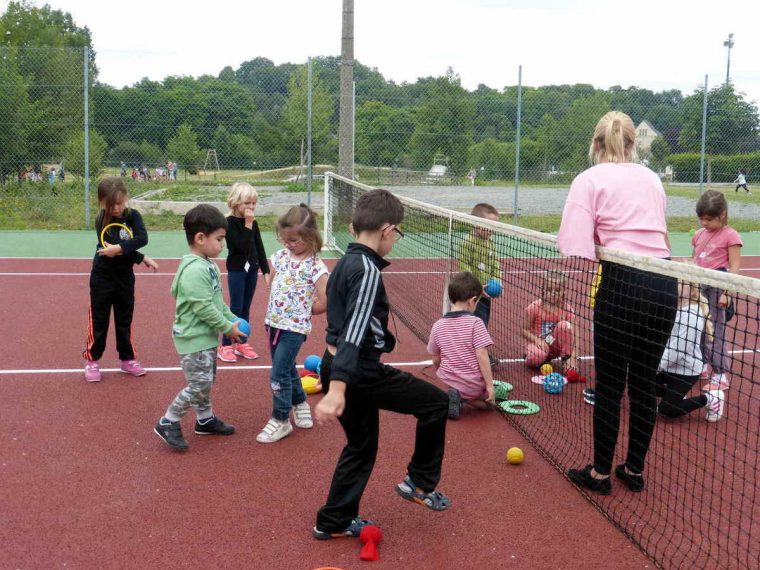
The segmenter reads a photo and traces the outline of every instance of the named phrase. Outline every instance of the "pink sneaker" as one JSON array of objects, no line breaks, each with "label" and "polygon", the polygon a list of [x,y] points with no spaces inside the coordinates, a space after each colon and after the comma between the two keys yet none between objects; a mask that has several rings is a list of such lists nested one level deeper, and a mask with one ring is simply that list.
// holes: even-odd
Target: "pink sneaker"
[{"label": "pink sneaker", "polygon": [[85,366],[84,377],[86,381],[91,382],[98,382],[102,379],[98,361],[87,361]]},{"label": "pink sneaker", "polygon": [[220,360],[224,362],[237,362],[237,358],[234,351],[233,347],[230,345],[224,345],[218,348],[217,356]]},{"label": "pink sneaker", "polygon": [[234,345],[234,354],[242,357],[246,359],[253,360],[258,358],[259,356],[251,346],[247,343],[241,343]]},{"label": "pink sneaker", "polygon": [[727,376],[724,372],[723,374],[714,374],[712,377],[710,382],[702,387],[702,390],[708,392],[716,391],[720,391],[729,389],[729,381]]},{"label": "pink sneaker", "polygon": [[146,374],[145,370],[138,361],[133,359],[134,360],[125,360],[121,361],[121,371],[127,374],[138,377]]}]

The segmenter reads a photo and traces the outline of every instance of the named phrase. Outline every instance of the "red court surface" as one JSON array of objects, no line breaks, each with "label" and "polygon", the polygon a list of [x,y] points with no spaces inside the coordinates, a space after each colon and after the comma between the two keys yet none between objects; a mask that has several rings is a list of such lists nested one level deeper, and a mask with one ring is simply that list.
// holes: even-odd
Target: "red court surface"
[{"label": "red court surface", "polygon": [[[87,320],[89,260],[0,260],[0,331],[4,340],[0,387],[4,410],[0,431],[0,545],[0,568],[133,568],[194,567],[312,569],[319,567],[397,569],[486,568],[650,568],[655,566],[498,414],[472,412],[449,424],[441,488],[453,498],[451,510],[439,514],[400,499],[393,486],[404,477],[414,438],[414,418],[383,413],[378,461],[363,500],[361,514],[378,522],[385,533],[377,563],[359,561],[360,542],[350,539],[317,542],[309,535],[318,507],[322,504],[344,437],[338,426],[299,430],[277,444],[259,445],[254,439],[271,414],[267,354],[255,361],[221,366],[212,399],[215,412],[238,428],[233,437],[203,437],[192,435],[192,413],[182,422],[191,448],[183,454],[170,450],[152,433],[152,426],[184,383],[170,334],[174,308],[169,288],[177,261],[162,259],[158,275],[137,269],[137,304],[133,337],[148,375],[137,379],[110,370],[99,385],[84,383],[81,370]],[[388,363],[416,363],[428,359],[423,344],[398,322],[399,349],[385,358]],[[265,295],[261,290],[254,299],[252,343],[264,353],[262,329]],[[319,316],[301,356],[323,352],[324,318]],[[512,445],[526,450],[524,464],[511,467],[503,456]],[[101,366],[109,370],[118,366],[112,335]],[[430,379],[430,372],[419,365],[402,366]],[[312,407],[321,396],[309,396]]]}]

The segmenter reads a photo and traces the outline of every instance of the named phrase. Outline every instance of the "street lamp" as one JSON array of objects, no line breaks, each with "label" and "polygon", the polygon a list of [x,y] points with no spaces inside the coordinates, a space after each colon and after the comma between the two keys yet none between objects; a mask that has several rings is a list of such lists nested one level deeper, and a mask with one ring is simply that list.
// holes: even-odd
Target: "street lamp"
[{"label": "street lamp", "polygon": [[735,35],[732,33],[730,33],[727,40],[723,42],[724,47],[728,47],[728,56],[727,65],[726,80],[726,84],[728,84],[730,80],[729,74],[730,70],[730,57],[731,49],[734,45],[733,36]]}]

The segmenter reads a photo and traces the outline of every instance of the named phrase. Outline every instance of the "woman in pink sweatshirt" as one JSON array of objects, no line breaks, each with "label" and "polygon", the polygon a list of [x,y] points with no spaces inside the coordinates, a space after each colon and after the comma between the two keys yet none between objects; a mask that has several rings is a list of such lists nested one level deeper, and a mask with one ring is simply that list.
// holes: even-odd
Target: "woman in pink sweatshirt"
[{"label": "woman in pink sweatshirt", "polygon": [[[602,260],[602,276],[594,308],[594,357],[596,372],[596,397],[593,421],[594,445],[594,462],[582,469],[570,469],[568,475],[572,482],[605,496],[611,492],[610,472],[619,430],[621,398],[627,384],[630,402],[627,457],[625,463],[616,467],[615,473],[633,492],[644,489],[643,469],[656,418],[656,372],[673,324],[677,307],[677,281],[673,278]],[[564,255],[596,260],[595,246],[599,245],[643,256],[667,259],[671,256],[665,217],[666,198],[662,184],[655,173],[636,162],[635,128],[631,119],[623,113],[613,111],[604,115],[596,126],[588,155],[593,166],[577,176],[572,183],[564,209],[557,245]]]}]

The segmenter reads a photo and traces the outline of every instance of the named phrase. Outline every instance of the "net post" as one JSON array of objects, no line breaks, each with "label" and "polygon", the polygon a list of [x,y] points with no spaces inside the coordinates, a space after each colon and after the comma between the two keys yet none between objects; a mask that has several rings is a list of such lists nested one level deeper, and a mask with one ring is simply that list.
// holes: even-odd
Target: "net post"
[{"label": "net post", "polygon": [[450,303],[448,297],[448,287],[451,275],[454,269],[453,232],[453,214],[448,214],[448,241],[447,245],[448,249],[447,253],[448,259],[448,269],[444,281],[444,286],[442,296],[442,314],[446,314],[450,309]]},{"label": "net post", "polygon": [[324,247],[327,249],[335,249],[335,242],[332,227],[332,211],[331,198],[330,193],[332,172],[325,172],[324,177],[324,187],[323,191],[324,195],[323,216],[323,235]]}]

